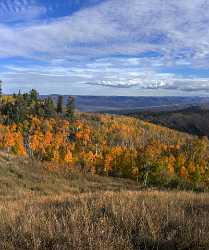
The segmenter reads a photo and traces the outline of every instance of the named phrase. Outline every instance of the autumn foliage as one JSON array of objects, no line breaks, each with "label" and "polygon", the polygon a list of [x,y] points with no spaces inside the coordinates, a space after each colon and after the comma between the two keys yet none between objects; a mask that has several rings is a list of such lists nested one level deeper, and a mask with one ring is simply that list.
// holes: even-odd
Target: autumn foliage
[{"label": "autumn foliage", "polygon": [[65,119],[65,117],[58,115],[54,115],[50,117],[29,114],[23,121],[17,123],[13,122],[8,124],[5,115],[2,117],[0,127],[0,148],[7,151],[18,155],[31,157],[42,161],[59,163],[62,166],[79,168],[83,171],[110,176],[125,177],[132,178],[144,183],[145,185],[150,184],[168,183],[179,178],[195,183],[208,183],[209,174],[208,170],[209,164],[209,143],[207,138],[200,138],[194,137],[132,118],[121,116],[117,116],[93,114],[81,114],[77,113],[74,119]]}]

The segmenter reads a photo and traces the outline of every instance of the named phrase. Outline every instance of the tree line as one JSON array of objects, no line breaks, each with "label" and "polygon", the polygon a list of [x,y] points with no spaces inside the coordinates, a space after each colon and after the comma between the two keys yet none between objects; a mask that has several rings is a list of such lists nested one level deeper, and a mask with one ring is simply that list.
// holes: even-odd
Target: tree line
[{"label": "tree line", "polygon": [[66,105],[64,105],[63,96],[59,96],[56,103],[50,96],[46,98],[42,99],[36,90],[32,89],[29,93],[25,93],[21,94],[20,92],[11,96],[2,96],[0,102],[0,113],[2,118],[1,122],[6,125],[10,125],[14,123],[17,124],[21,123],[33,116],[43,117],[48,118],[59,116],[63,118],[68,120],[72,120],[74,116],[75,102],[74,97],[69,96]]}]

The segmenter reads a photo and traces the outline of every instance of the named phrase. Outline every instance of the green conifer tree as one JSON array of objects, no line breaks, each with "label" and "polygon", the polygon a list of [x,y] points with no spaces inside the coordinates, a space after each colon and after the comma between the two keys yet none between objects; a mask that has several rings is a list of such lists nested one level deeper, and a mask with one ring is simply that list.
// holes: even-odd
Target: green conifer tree
[{"label": "green conifer tree", "polygon": [[69,99],[68,100],[66,106],[65,118],[69,120],[73,120],[74,119],[75,105],[75,98],[71,96],[67,98]]},{"label": "green conifer tree", "polygon": [[63,96],[59,96],[58,98],[57,105],[57,113],[59,114],[63,114]]}]

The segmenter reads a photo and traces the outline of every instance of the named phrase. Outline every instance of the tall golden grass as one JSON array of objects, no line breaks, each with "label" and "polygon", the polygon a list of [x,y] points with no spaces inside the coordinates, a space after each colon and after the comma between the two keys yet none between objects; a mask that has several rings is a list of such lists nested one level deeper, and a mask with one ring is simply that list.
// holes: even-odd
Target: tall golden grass
[{"label": "tall golden grass", "polygon": [[133,181],[107,177],[102,177],[80,173],[74,170],[62,170],[50,172],[41,163],[13,157],[0,152],[0,249],[11,250],[36,250],[47,249],[66,250],[70,249],[81,250],[85,249],[100,250],[146,250],[173,250],[177,249],[182,250],[209,250],[209,194],[178,191],[143,190],[137,183]]},{"label": "tall golden grass", "polygon": [[6,201],[1,203],[0,212],[0,249],[74,249],[105,249],[109,250],[114,249],[157,249],[161,250],[166,249],[209,249],[209,194],[197,194],[186,192],[135,191],[123,191],[115,192],[99,191],[92,193],[91,192],[78,194],[65,194],[57,196],[37,197],[29,197],[25,200],[13,201]]}]

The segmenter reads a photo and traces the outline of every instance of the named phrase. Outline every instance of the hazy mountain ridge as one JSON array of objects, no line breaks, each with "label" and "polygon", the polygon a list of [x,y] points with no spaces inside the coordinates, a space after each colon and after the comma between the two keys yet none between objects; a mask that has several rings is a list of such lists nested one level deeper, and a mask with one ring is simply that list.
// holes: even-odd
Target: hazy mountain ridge
[{"label": "hazy mountain ridge", "polygon": [[163,111],[159,111],[153,112],[155,111],[135,112],[131,113],[128,115],[147,121],[151,122],[155,124],[160,125],[177,130],[195,135],[202,136],[209,136],[209,107],[208,103],[203,105],[195,106],[191,106],[184,109],[177,110]]},{"label": "hazy mountain ridge", "polygon": [[[75,98],[76,109],[85,112],[108,112],[113,113],[117,111],[117,113],[124,113],[124,111],[138,110],[146,110],[150,108],[155,109],[161,108],[165,109],[170,108],[176,109],[184,107],[190,105],[199,105],[209,103],[209,97],[177,97],[173,96],[167,97],[156,97],[148,96],[144,97],[140,96],[140,97],[116,96],[74,96]],[[50,95],[55,102],[58,97],[57,93],[52,95]],[[67,101],[68,95],[64,95],[63,98],[65,103]],[[42,95],[41,98],[46,98],[46,95]]]}]

